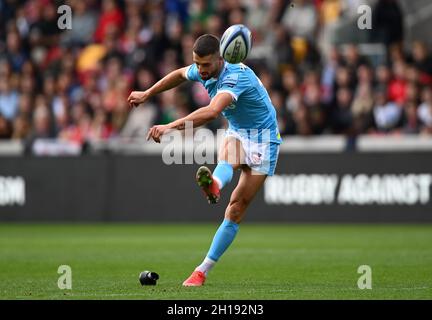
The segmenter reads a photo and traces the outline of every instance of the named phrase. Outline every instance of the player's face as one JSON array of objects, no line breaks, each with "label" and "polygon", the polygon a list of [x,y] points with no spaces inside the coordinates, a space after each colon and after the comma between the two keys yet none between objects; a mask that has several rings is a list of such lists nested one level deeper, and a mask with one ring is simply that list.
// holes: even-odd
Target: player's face
[{"label": "player's face", "polygon": [[193,54],[193,60],[194,62],[197,66],[200,77],[204,80],[207,80],[213,77],[217,77],[220,71],[220,69],[223,64],[223,60],[219,55],[218,53],[201,57],[194,53]]}]

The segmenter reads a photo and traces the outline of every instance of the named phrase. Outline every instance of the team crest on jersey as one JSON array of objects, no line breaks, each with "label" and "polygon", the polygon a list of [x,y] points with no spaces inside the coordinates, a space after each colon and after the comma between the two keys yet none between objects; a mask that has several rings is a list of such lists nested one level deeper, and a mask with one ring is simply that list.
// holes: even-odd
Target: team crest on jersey
[{"label": "team crest on jersey", "polygon": [[232,88],[237,84],[238,80],[238,74],[229,74],[223,79],[219,87],[219,88],[225,86]]}]

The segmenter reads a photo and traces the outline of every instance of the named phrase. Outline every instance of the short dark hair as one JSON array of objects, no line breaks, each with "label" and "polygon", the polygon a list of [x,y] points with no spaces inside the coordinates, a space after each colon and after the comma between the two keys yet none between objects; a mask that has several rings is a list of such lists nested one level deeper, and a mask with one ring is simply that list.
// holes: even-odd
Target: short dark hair
[{"label": "short dark hair", "polygon": [[212,54],[219,53],[219,38],[213,35],[209,34],[204,34],[197,38],[194,44],[193,48],[193,52],[199,56],[199,57],[203,57]]}]

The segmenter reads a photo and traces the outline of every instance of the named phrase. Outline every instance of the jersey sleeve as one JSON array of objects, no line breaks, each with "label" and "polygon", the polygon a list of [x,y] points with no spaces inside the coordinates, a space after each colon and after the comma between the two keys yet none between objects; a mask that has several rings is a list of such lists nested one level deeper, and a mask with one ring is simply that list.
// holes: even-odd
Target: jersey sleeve
[{"label": "jersey sleeve", "polygon": [[240,95],[250,87],[250,85],[249,81],[247,77],[240,73],[233,73],[227,75],[222,79],[222,83],[220,87],[217,92],[218,93],[216,94],[225,92],[230,94],[233,98],[236,102],[237,101]]},{"label": "jersey sleeve", "polygon": [[193,81],[199,81],[200,77],[199,76],[198,69],[195,63],[193,64],[192,64],[188,67],[187,68],[185,72],[185,76],[188,80]]}]

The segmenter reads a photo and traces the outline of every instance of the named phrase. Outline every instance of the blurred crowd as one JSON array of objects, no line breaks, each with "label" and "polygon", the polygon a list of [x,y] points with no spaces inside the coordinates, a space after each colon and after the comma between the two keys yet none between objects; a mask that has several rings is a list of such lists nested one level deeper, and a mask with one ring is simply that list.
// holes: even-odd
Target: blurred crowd
[{"label": "blurred crowd", "polygon": [[[254,43],[251,56],[246,62],[259,76],[267,89],[277,110],[280,130],[283,135],[343,134],[350,136],[361,134],[432,134],[432,58],[426,45],[420,41],[407,45],[403,40],[403,14],[396,0],[367,1],[343,0],[296,0],[294,8],[285,0],[223,0],[215,1],[193,0],[74,0],[64,1],[42,0],[0,0],[0,139],[18,139],[29,141],[39,138],[57,138],[79,144],[119,137],[143,137],[153,123],[167,123],[207,104],[210,100],[204,88],[190,81],[175,89],[163,93],[138,108],[129,111],[126,99],[132,90],[145,90],[170,71],[192,63],[192,48],[195,38],[204,33],[211,33],[220,37],[226,28],[232,24],[243,23],[252,30]],[[335,44],[331,42],[331,31],[341,20],[358,19],[357,6],[368,1],[373,9],[373,26],[369,42],[383,43],[386,55],[378,64],[360,51],[357,43]],[[64,12],[58,13],[58,9],[63,3],[72,7],[72,30],[59,28],[58,20]],[[221,119],[208,125],[212,130],[225,126]]]}]

